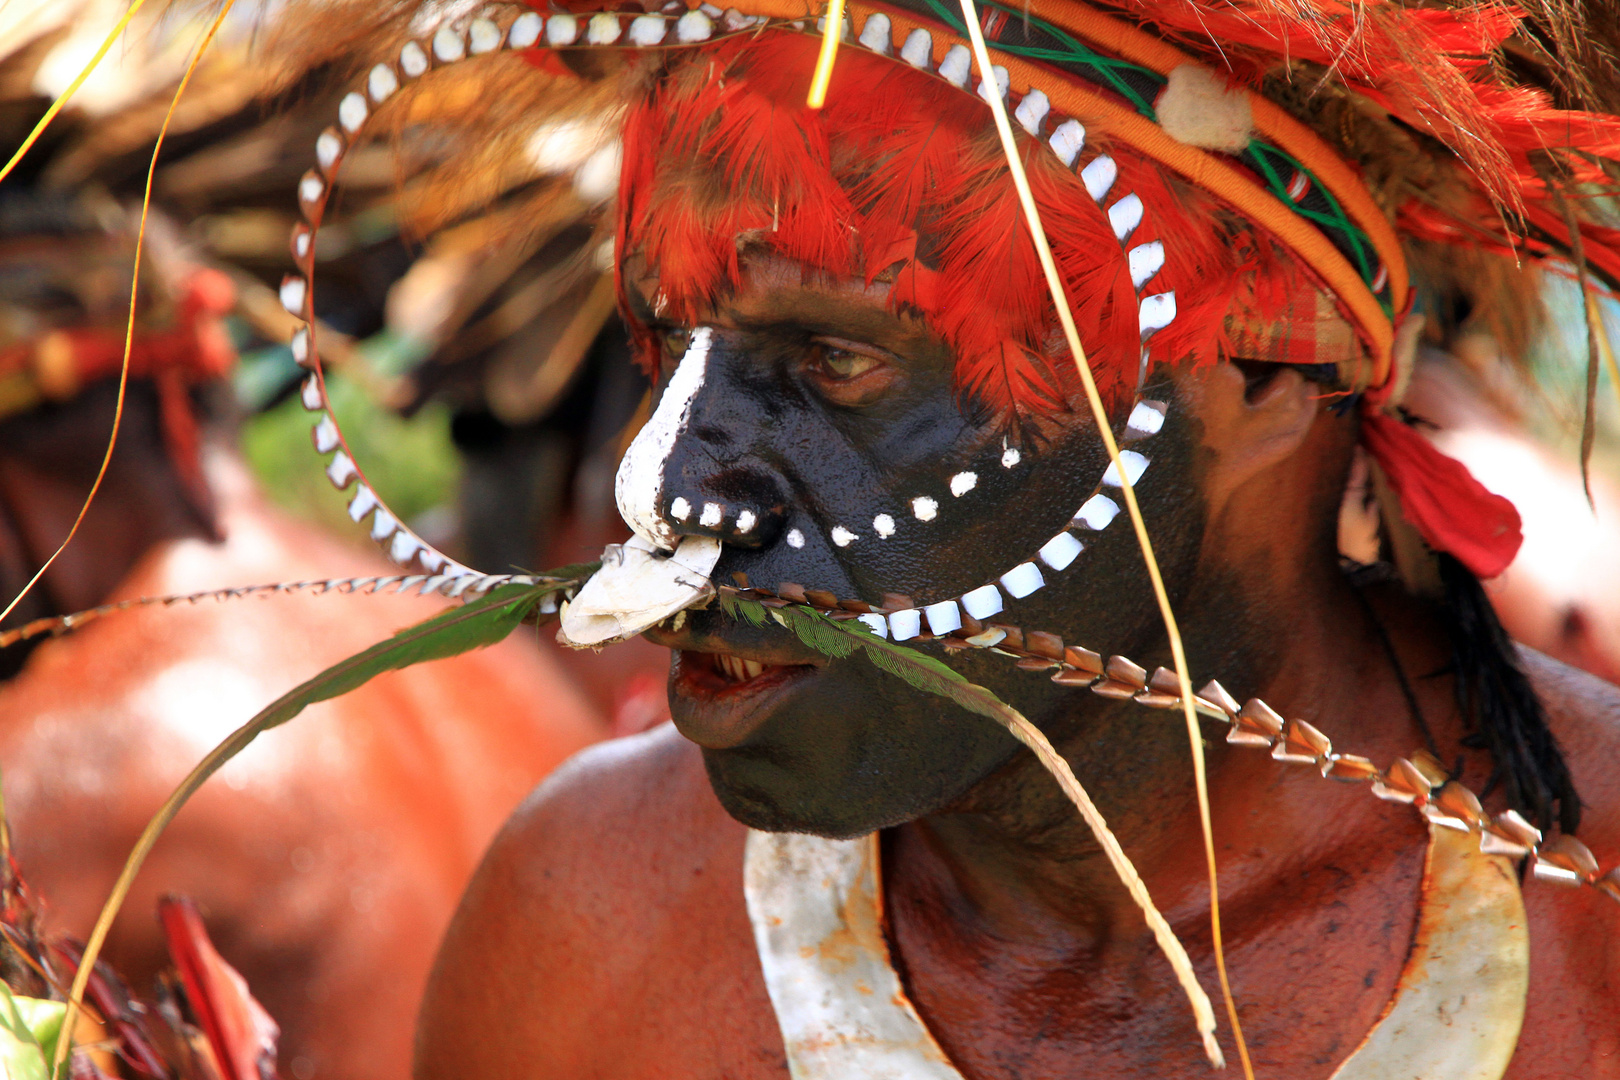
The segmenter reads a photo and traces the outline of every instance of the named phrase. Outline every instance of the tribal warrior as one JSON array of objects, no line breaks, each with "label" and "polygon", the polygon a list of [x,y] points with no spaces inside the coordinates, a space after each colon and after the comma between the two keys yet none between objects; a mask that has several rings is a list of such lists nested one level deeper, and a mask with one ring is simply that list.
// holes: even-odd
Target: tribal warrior
[{"label": "tribal warrior", "polygon": [[[561,613],[563,638],[590,647],[640,633],[672,649],[672,729],[590,751],[536,793],[495,843],[444,945],[418,1037],[419,1075],[797,1077],[1190,1076],[1224,1057],[1259,1075],[1308,1078],[1620,1075],[1611,992],[1620,794],[1606,767],[1620,747],[1620,693],[1507,642],[1480,587],[1514,556],[1518,514],[1418,435],[1398,406],[1415,350],[1489,332],[1510,361],[1533,334],[1540,263],[1577,276],[1591,301],[1593,361],[1604,350],[1595,297],[1620,281],[1620,233],[1605,223],[1620,144],[1613,5],[1186,2],[860,0],[845,17],[766,0],[725,12],[675,2],[658,9],[422,9],[377,24],[388,54],[344,100],[298,192],[305,214],[282,302],[308,317],[314,236],[344,152],[408,84],[462,61],[485,64],[489,152],[464,154],[464,192],[487,191],[524,132],[522,80],[545,81],[551,105],[573,93],[618,127],[623,161],[613,234],[621,309],[656,386],[653,409],[618,470],[617,504],[634,533]],[[393,554],[454,596],[489,587],[389,517],[362,480],[352,511]],[[1340,556],[1339,530],[1351,471],[1372,475],[1378,528],[1360,563]],[[1062,754],[1035,756],[960,701],[994,699]],[[1185,989],[1207,1034],[1223,941],[1235,1018],[1201,1043],[1187,1023]],[[355,483],[355,466],[324,410],[315,437],[340,487]],[[1214,927],[1201,810],[1204,764],[1223,919]],[[325,410],[318,367],[304,398]]]}]

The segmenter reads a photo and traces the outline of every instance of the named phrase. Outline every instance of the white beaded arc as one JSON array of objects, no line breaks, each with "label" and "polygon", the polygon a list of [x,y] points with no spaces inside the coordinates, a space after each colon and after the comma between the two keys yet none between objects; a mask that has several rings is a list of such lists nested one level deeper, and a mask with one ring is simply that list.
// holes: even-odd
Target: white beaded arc
[{"label": "white beaded arc", "polygon": [[[374,112],[400,90],[405,80],[415,80],[435,68],[506,49],[602,47],[648,48],[688,45],[757,29],[768,20],[704,3],[695,9],[673,0],[657,13],[600,12],[587,16],[509,6],[488,8],[476,16],[447,20],[435,29],[426,44],[412,39],[401,46],[396,63],[378,62],[365,76],[363,89],[350,92],[339,101],[338,122],[316,138],[316,165],[298,182],[298,203],[304,219],[293,231],[291,248],[299,273],[285,276],[280,288],[280,303],[303,323],[290,342],[295,362],[310,372],[300,392],[305,409],[320,414],[312,433],[317,453],[331,456],[325,472],[338,491],[356,486],[347,511],[357,525],[370,518],[369,536],[400,566],[422,570],[406,586],[451,597],[472,596],[504,583],[530,580],[520,575],[484,575],[455,561],[415,534],[383,503],[365,477],[333,415],[314,333],[313,278],[315,236],[346,152],[357,143]],[[1020,599],[1044,585],[1036,558],[1053,570],[1064,570],[1085,547],[1070,530],[1105,528],[1120,508],[1099,489],[1078,511],[1070,526],[997,580],[1009,597]],[[956,43],[933,68],[933,39],[927,30],[913,29],[896,50],[889,18],[879,12],[867,18],[857,42],[877,55],[891,56],[967,91],[971,66],[968,48]],[[1003,599],[995,581],[950,601],[867,619],[874,630],[904,640],[917,635],[924,611],[938,633],[961,626],[960,609],[977,618],[1000,611]],[[1161,241],[1126,248],[1127,263],[1138,299],[1141,340],[1169,325],[1176,315],[1175,292],[1144,293],[1165,262]],[[1072,169],[1085,146],[1085,128],[1074,118],[1057,120],[1044,93],[1032,87],[1018,97],[1014,115],[1025,131],[1039,139],[1051,120],[1047,146]],[[1132,191],[1105,207],[1115,237],[1125,246],[1145,216],[1142,199]],[[1078,170],[1088,194],[1101,206],[1119,174],[1115,161],[1100,153]],[[1138,400],[1128,421],[1126,433],[1141,437],[1157,433],[1165,417],[1165,404]],[[931,521],[939,504],[929,495],[909,500],[912,517]],[[1149,463],[1138,451],[1124,451],[1121,459],[1134,484]],[[958,498],[976,485],[976,474],[959,471],[947,485]],[[875,516],[871,526],[880,537],[892,535],[897,517],[886,513]],[[1011,101],[1007,70],[993,67],[996,93]],[[844,547],[859,536],[841,524],[833,529],[834,542]],[[1020,452],[1006,447],[1000,460],[1004,468],[1017,464]],[[808,19],[779,24],[785,28],[808,31]],[[790,546],[801,547],[804,538],[796,529],[787,536]],[[1101,484],[1120,486],[1111,464]],[[982,97],[991,91],[983,80],[975,91]],[[843,36],[854,38],[847,21]]]}]

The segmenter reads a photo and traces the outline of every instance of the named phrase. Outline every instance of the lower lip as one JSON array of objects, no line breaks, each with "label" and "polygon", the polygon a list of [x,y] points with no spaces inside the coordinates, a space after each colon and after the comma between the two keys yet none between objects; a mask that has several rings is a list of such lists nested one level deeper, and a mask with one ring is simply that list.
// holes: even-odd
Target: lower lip
[{"label": "lower lip", "polygon": [[683,736],[705,749],[720,750],[734,748],[744,742],[769,718],[771,702],[813,674],[814,668],[807,665],[773,666],[756,678],[740,683],[732,682],[714,668],[707,653],[677,652],[671,687],[673,712],[676,726]]}]

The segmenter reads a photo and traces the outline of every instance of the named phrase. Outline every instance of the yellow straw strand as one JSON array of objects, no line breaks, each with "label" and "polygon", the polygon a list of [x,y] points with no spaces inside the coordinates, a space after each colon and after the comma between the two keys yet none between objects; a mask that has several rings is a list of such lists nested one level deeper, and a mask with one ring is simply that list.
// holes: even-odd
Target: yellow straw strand
[{"label": "yellow straw strand", "polygon": [[[1017,144],[1000,94],[986,94],[1010,171],[1054,303],[1096,423],[1116,473],[1169,638],[1190,746],[1209,881],[1213,946],[1220,985],[1246,1080],[1253,1080],[1253,1072],[1226,972],[1219,914],[1218,878],[1202,743],[1183,644],[1129,475],[1123,466],[1101,397],[1096,387],[1017,148]],[[980,77],[995,86],[993,70],[973,0],[960,0]],[[1199,1028],[1212,1063],[1221,1068],[1225,1061],[1213,1035],[1213,1017],[1207,1027],[1199,1016]]]},{"label": "yellow straw strand", "polygon": [[147,0],[133,0],[130,7],[107,36],[97,51],[84,68],[63,92],[53,102],[44,115],[0,171],[0,182],[5,179],[42,135],[56,116],[92,73]]},{"label": "yellow straw strand", "polygon": [[824,105],[837,53],[842,37],[845,7],[845,0],[830,0],[825,22],[823,37],[807,100],[807,107],[814,110],[820,110]]},{"label": "yellow straw strand", "polygon": [[1206,995],[1198,983],[1190,960],[1175,933],[1153,902],[1144,882],[1069,765],[1041,731],[1021,715],[1014,713],[1007,723],[1008,730],[1036,756],[1080,813],[1119,878],[1141,911],[1162,952],[1170,963],[1190,1001],[1210,1060],[1218,1068],[1225,1064],[1213,1034],[1215,1025],[1213,1010]]},{"label": "yellow straw strand", "polygon": [[[139,281],[141,255],[157,161],[173,116],[201,59],[236,1],[225,0],[195,52],[175,92],[157,137],[149,166],[137,239],[124,356],[112,434],[98,476],[67,538],[13,603],[12,608],[42,575],[75,535],[106,473],[116,442],[123,411],[134,330],[136,293]],[[87,985],[102,946],[132,881],[119,880],[123,892],[110,899],[86,944],[73,980],[62,1027],[64,1034],[73,1031]],[[53,1076],[58,1073],[69,1052],[71,1038],[58,1039],[51,1071]]]},{"label": "yellow straw strand", "polygon": [[[116,446],[124,409],[135,312],[135,299],[138,286],[140,255],[150,197],[152,174],[150,169],[137,244],[131,290],[130,313],[113,425],[104,457],[92,486],[66,537],[52,554],[0,613],[0,621],[4,620],[31,591],[75,537],[104,479]],[[90,61],[65,91],[58,97],[0,173],[0,182],[5,178],[44,131],[55,116],[93,71],[145,1],[137,0],[114,27]],[[155,150],[152,165],[155,170],[156,154]],[[161,134],[157,146],[162,146]]]},{"label": "yellow straw strand", "polygon": [[1620,370],[1602,312],[1600,297],[1589,290],[1585,297],[1588,310],[1588,318],[1613,390],[1620,398]]}]

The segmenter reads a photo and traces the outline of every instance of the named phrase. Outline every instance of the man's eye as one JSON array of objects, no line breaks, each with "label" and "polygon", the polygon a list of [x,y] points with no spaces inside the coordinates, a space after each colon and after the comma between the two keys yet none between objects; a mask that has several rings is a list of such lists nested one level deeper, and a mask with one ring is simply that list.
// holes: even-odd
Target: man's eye
[{"label": "man's eye", "polygon": [[806,359],[806,372],[826,399],[841,406],[856,407],[872,404],[895,390],[901,379],[902,369],[897,357],[878,347],[838,338],[817,337],[812,340]]},{"label": "man's eye", "polygon": [[846,381],[856,379],[885,363],[885,359],[876,349],[838,340],[818,339],[814,345],[814,365],[819,375],[826,379],[834,381]]},{"label": "man's eye", "polygon": [[820,365],[824,374],[834,379],[845,380],[856,378],[877,366],[881,362],[876,358],[837,348],[823,346],[821,352]]}]

